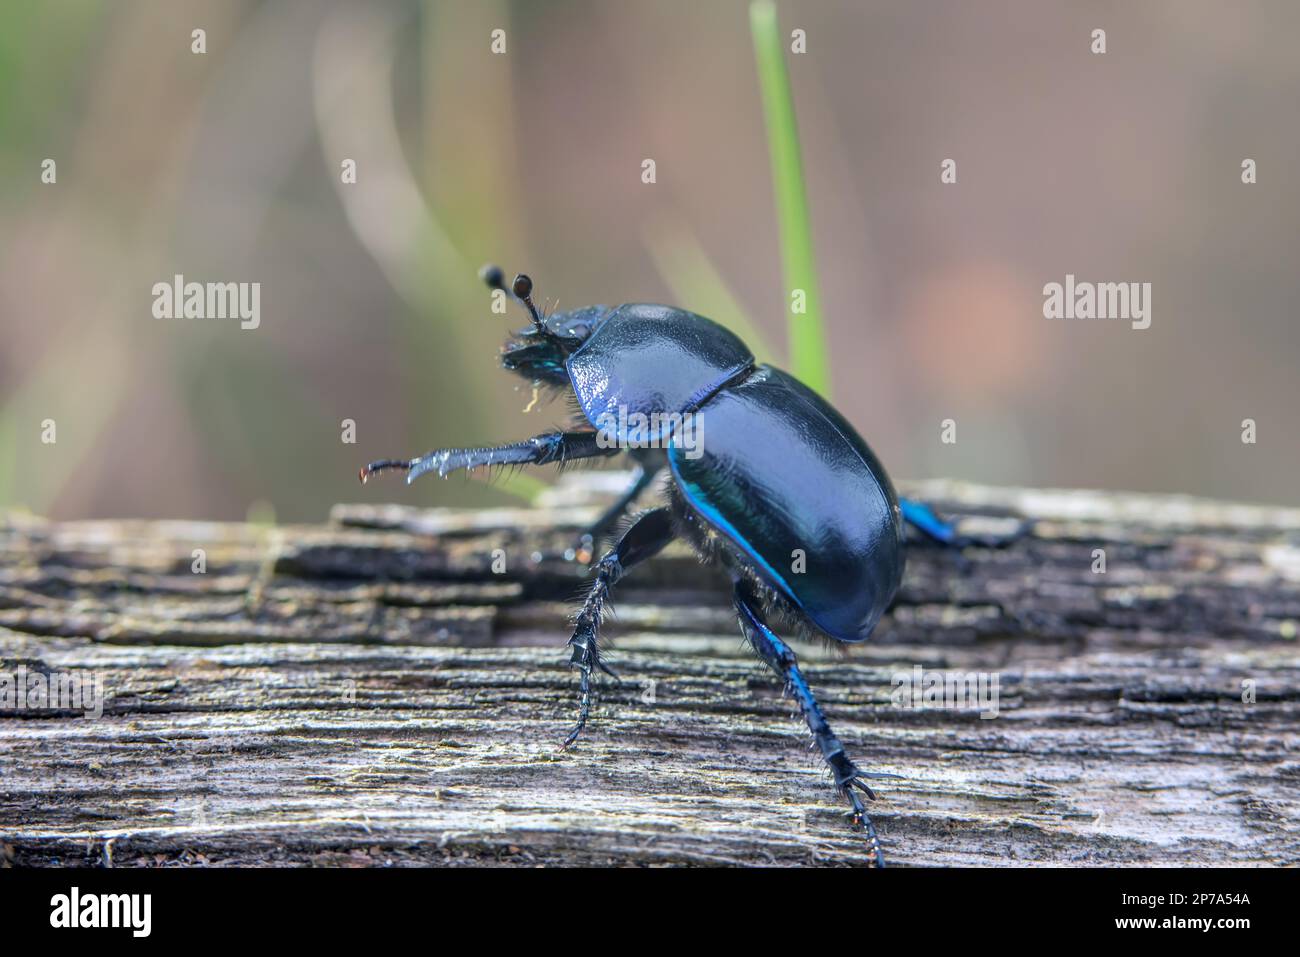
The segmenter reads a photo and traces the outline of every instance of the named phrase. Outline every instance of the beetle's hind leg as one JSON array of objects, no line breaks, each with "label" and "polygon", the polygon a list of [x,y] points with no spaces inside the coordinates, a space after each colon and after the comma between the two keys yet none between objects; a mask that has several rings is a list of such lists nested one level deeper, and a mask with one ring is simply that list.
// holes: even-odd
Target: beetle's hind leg
[{"label": "beetle's hind leg", "polygon": [[884,867],[883,851],[873,824],[866,813],[862,798],[875,799],[875,794],[866,782],[868,778],[897,777],[889,774],[862,771],[848,756],[843,746],[833,732],[800,669],[794,651],[766,625],[759,609],[759,601],[751,585],[743,579],[736,578],[733,596],[743,633],[757,654],[783,679],[789,692],[794,695],[816,743],[833,775],[836,788],[851,806],[851,817],[854,828],[865,832],[876,866]]},{"label": "beetle's hind leg", "polygon": [[611,588],[634,566],[656,554],[676,536],[669,508],[659,508],[641,515],[628,529],[617,544],[596,564],[596,575],[586,599],[576,617],[574,632],[568,643],[572,649],[570,663],[580,669],[580,709],[578,723],[563,742],[561,749],[567,749],[576,741],[584,728],[590,713],[592,671],[597,668],[616,678],[601,660],[598,646],[600,626]]},{"label": "beetle's hind leg", "polygon": [[1013,531],[999,534],[969,535],[960,533],[957,522],[942,519],[929,505],[915,500],[900,497],[899,504],[903,519],[933,543],[960,548],[976,545],[988,548],[999,548],[1008,546],[1022,537],[1032,529],[1032,520],[1021,520]]}]

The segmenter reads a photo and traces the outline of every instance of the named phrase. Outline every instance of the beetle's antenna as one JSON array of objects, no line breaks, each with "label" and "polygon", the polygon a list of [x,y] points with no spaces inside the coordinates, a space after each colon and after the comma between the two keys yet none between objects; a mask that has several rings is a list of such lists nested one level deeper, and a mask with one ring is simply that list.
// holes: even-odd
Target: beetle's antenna
[{"label": "beetle's antenna", "polygon": [[525,274],[517,274],[511,287],[507,287],[504,281],[504,274],[500,267],[493,265],[485,265],[480,271],[480,276],[491,289],[501,291],[511,296],[526,308],[537,332],[549,338],[555,337],[547,326],[531,297],[533,286],[531,278]]},{"label": "beetle's antenna", "polygon": [[531,278],[523,273],[516,275],[513,285],[514,295],[525,305],[538,332],[544,335],[550,335],[549,331],[531,297],[533,286]]},{"label": "beetle's antenna", "polygon": [[487,264],[482,267],[479,272],[480,277],[490,289],[503,291],[510,294],[504,283],[504,274],[500,267],[494,264]]}]

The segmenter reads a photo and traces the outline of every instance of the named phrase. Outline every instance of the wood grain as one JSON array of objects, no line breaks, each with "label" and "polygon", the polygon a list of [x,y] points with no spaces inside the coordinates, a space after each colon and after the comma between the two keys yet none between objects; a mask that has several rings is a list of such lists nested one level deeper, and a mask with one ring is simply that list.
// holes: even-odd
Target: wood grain
[{"label": "wood grain", "polygon": [[[724,576],[676,545],[618,586],[609,660],[623,682],[602,681],[591,726],[575,751],[555,752],[576,715],[576,676],[566,665],[567,616],[586,574],[557,556],[621,479],[617,473],[568,474],[539,508],[468,511],[340,505],[324,526],[275,528],[196,522],[52,522],[11,514],[0,523],[0,671],[99,674],[105,690],[103,717],[25,708],[0,710],[0,863],[23,865],[314,864],[864,864],[868,860],[790,702],[741,641]],[[881,782],[872,810],[891,865],[1299,864],[1300,511],[1162,497],[930,484],[906,486],[980,533],[1034,518],[1034,532],[1007,548],[913,549],[897,605],[868,644],[846,650],[795,644],[833,726],[862,765],[902,776]],[[917,668],[997,675],[998,716],[983,720],[974,708],[897,708],[894,677]],[[206,552],[206,573],[192,572],[194,548]],[[1094,573],[1094,549],[1105,549],[1106,573]]]}]

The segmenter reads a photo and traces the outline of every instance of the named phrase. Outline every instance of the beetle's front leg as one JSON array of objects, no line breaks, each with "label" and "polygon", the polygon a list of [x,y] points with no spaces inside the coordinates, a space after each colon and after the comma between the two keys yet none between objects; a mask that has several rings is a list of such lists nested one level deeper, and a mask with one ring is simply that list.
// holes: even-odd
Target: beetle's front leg
[{"label": "beetle's front leg", "polygon": [[859,791],[869,799],[875,799],[875,794],[865,781],[870,778],[893,778],[897,775],[862,771],[848,756],[843,746],[831,729],[800,669],[794,652],[765,623],[758,609],[759,602],[747,582],[737,578],[734,588],[733,597],[743,633],[755,651],[784,681],[789,692],[794,695],[816,743],[833,775],[836,788],[851,805],[851,818],[854,828],[864,830],[877,866],[884,867],[882,848],[873,824],[867,815]]},{"label": "beetle's front leg", "polygon": [[601,434],[593,431],[543,433],[518,443],[494,447],[435,450],[409,460],[386,459],[369,463],[361,469],[360,478],[364,484],[375,473],[390,470],[405,470],[408,485],[423,474],[433,471],[444,477],[453,471],[486,466],[561,463],[573,460],[614,455],[621,451],[615,444],[602,441]]},{"label": "beetle's front leg", "polygon": [[561,750],[569,748],[582,732],[589,717],[591,702],[591,679],[593,670],[597,668],[618,679],[602,662],[599,652],[599,630],[610,590],[632,567],[656,554],[675,537],[670,510],[665,507],[642,514],[622,537],[615,547],[596,564],[596,575],[588,595],[575,619],[574,632],[568,643],[572,649],[570,663],[580,669],[580,710],[578,723],[562,743]]}]

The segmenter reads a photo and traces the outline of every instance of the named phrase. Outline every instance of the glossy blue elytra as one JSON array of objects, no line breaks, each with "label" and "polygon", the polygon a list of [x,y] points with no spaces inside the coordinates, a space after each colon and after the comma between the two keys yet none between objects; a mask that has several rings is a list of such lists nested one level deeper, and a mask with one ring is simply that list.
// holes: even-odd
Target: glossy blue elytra
[{"label": "glossy blue elytra", "polygon": [[633,487],[588,531],[583,543],[597,543],[665,467],[670,475],[668,505],[640,514],[599,562],[570,639],[571,663],[580,669],[580,719],[562,747],[575,742],[590,716],[592,671],[609,672],[598,650],[598,634],[611,587],[628,571],[680,536],[729,572],[742,633],[795,697],[840,793],[849,801],[854,827],[865,828],[876,864],[883,864],[879,841],[858,794],[874,797],[866,779],[889,776],[863,771],[850,759],[829,726],[790,649],[768,626],[766,611],[775,612],[812,634],[847,643],[866,640],[895,595],[903,575],[905,520],[940,542],[955,542],[954,528],[920,503],[899,500],[880,462],[850,424],[822,398],[787,373],[760,363],[737,336],[707,318],[662,305],[593,306],[543,317],[532,301],[532,280],[520,274],[508,291],[500,268],[485,267],[482,276],[491,288],[513,296],[528,312],[532,325],[516,333],[503,348],[502,366],[533,382],[572,390],[582,414],[576,427],[500,447],[436,450],[411,460],[377,460],[361,470],[362,481],[380,470],[402,469],[410,482],[422,474],[486,466],[558,463],[628,452],[639,467]]}]

